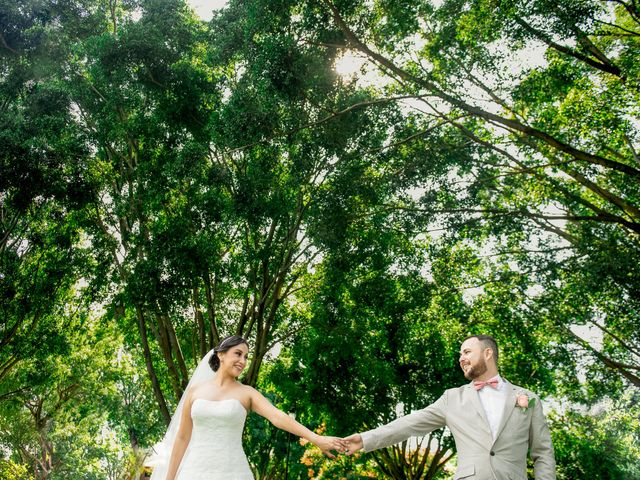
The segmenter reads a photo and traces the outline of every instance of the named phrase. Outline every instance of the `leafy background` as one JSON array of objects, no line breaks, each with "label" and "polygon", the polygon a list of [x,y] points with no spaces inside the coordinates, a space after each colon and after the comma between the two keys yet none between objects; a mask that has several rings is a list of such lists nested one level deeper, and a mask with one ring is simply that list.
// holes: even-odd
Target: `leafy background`
[{"label": "leafy background", "polygon": [[[371,1],[232,0],[209,21],[201,21],[183,0],[0,0],[0,477],[10,479],[140,479],[147,448],[159,439],[198,359],[226,334],[244,334],[251,342],[251,362],[241,380],[260,389],[279,407],[317,431],[347,436],[433,402],[446,389],[465,382],[456,365],[459,342],[471,333],[492,333],[501,345],[501,373],[511,381],[541,393],[549,418],[561,479],[640,479],[640,295],[640,158],[638,151],[640,12],[635,1],[381,0]],[[313,447],[251,415],[245,433],[245,448],[257,479],[450,478],[455,468],[455,448],[446,431],[370,454],[328,461]],[[351,76],[335,73],[344,56],[357,56],[362,68]]]}]

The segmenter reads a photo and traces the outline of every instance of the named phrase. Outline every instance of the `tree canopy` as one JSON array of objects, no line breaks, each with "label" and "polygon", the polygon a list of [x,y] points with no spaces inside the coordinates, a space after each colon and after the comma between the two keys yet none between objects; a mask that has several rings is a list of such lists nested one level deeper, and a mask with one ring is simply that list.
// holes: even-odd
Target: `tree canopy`
[{"label": "tree canopy", "polygon": [[[251,360],[242,380],[267,392],[273,402],[314,429],[347,436],[433,402],[445,389],[465,382],[457,367],[458,344],[469,334],[492,333],[501,347],[501,371],[506,377],[541,394],[551,414],[560,478],[590,477],[607,469],[609,478],[638,478],[638,437],[624,423],[637,421],[632,406],[640,383],[640,157],[638,151],[640,12],[634,1],[386,0],[355,2],[340,0],[232,0],[208,21],[199,20],[185,0],[0,0],[0,476],[14,479],[129,478],[139,472],[146,448],[160,437],[197,361],[225,335],[238,334],[249,339]],[[446,431],[366,456],[327,463],[314,451],[253,418],[246,434],[256,478],[447,478],[456,451]],[[352,76],[338,74],[335,67],[349,55],[359,56],[363,67]],[[603,454],[629,467],[610,468],[596,460]],[[590,434],[601,427],[616,433],[607,438]]]}]

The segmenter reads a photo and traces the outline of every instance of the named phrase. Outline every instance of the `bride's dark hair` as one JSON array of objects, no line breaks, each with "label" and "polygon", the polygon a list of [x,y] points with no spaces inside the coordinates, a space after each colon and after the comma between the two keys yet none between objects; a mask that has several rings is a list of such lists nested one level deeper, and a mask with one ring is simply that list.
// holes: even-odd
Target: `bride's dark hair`
[{"label": "bride's dark hair", "polygon": [[209,364],[213,371],[215,372],[219,369],[220,365],[220,360],[217,354],[219,352],[225,352],[233,347],[241,344],[245,344],[249,348],[247,340],[240,336],[236,335],[232,335],[227,337],[222,340],[218,346],[214,348],[214,352],[211,356],[209,360]]}]

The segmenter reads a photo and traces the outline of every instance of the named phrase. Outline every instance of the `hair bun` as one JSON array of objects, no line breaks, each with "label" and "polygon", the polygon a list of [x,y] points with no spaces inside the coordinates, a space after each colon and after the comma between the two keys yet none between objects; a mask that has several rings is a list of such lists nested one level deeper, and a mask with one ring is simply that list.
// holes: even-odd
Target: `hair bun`
[{"label": "hair bun", "polygon": [[209,364],[213,371],[215,372],[219,369],[220,365],[220,360],[215,349],[214,349],[213,353],[210,358],[209,360]]}]

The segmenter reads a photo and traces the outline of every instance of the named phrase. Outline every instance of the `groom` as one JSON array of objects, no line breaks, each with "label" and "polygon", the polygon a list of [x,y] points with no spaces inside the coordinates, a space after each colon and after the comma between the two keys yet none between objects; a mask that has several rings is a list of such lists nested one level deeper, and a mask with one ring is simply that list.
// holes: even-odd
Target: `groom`
[{"label": "groom", "polygon": [[348,455],[362,448],[367,452],[399,443],[411,436],[423,436],[434,430],[447,426],[453,434],[458,454],[458,467],[453,479],[486,480],[527,480],[526,459],[528,451],[534,461],[535,480],[555,480],[555,462],[552,443],[539,398],[532,392],[511,384],[499,376],[497,366],[498,348],[495,340],[489,335],[474,335],[466,339],[461,345],[459,363],[466,378],[473,381],[461,387],[448,390],[433,404],[375,429],[359,434],[352,435],[344,439],[348,444]]}]

